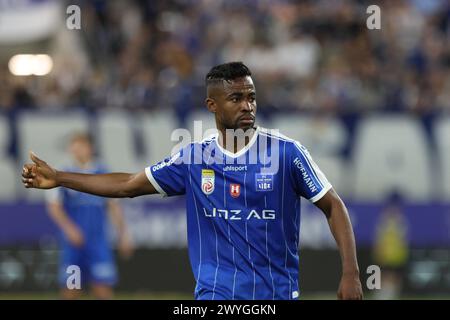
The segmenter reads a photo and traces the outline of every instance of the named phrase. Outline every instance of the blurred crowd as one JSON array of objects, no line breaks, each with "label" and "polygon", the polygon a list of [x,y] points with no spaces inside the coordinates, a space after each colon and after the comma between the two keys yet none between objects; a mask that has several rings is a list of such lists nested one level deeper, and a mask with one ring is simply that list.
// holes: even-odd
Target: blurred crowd
[{"label": "blurred crowd", "polygon": [[[204,107],[204,76],[210,67],[221,62],[234,60],[243,61],[252,69],[256,83],[259,109],[265,115],[282,110],[303,110],[329,112],[334,114],[363,113],[378,110],[391,110],[409,112],[425,115],[450,111],[450,1],[444,0],[347,1],[227,0],[125,0],[70,1],[79,5],[82,13],[82,29],[78,31],[63,31],[54,41],[55,69],[46,77],[12,77],[4,64],[0,71],[0,110],[35,109],[53,110],[79,108],[95,111],[105,109],[134,110],[175,109],[181,122],[192,109]],[[381,9],[381,30],[370,30],[366,27],[367,7],[377,3]]]}]

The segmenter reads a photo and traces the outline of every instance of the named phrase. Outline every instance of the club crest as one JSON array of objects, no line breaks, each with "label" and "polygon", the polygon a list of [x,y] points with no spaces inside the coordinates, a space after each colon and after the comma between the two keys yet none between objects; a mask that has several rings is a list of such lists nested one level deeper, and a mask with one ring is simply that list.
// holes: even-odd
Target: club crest
[{"label": "club crest", "polygon": [[235,198],[239,197],[241,189],[241,188],[240,184],[237,184],[234,183],[230,184],[230,195],[234,198]]}]

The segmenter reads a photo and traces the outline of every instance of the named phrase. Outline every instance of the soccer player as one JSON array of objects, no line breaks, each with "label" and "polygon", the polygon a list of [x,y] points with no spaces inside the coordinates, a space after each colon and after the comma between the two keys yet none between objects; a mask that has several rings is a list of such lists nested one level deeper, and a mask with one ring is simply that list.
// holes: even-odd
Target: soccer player
[{"label": "soccer player", "polygon": [[[50,191],[47,198],[47,207],[50,216],[62,232],[61,243],[61,252],[59,274],[59,282],[61,290],[61,296],[65,299],[75,299],[80,296],[81,290],[67,288],[67,279],[69,275],[66,270],[71,264],[80,267],[82,285],[89,283],[94,297],[100,299],[108,299],[113,297],[113,287],[117,280],[117,274],[112,250],[107,235],[107,219],[109,214],[112,222],[117,227],[119,249],[122,256],[129,256],[132,252],[131,244],[125,227],[121,208],[116,200],[104,198],[64,188],[56,188]],[[79,173],[100,174],[106,172],[104,166],[94,160],[93,151],[93,144],[89,135],[82,133],[76,133],[71,137],[68,150],[74,163],[64,168],[66,170]]]},{"label": "soccer player", "polygon": [[132,197],[157,193],[165,196],[186,195],[188,239],[190,261],[196,284],[195,299],[297,299],[299,295],[298,275],[299,263],[298,247],[300,224],[300,197],[308,199],[324,212],[340,251],[342,263],[342,275],[337,295],[341,299],[362,299],[362,293],[353,232],[346,207],[304,147],[298,142],[280,134],[255,125],[256,105],[256,93],[250,71],[241,61],[214,66],[206,76],[207,109],[215,115],[217,133],[199,142],[193,142],[170,157],[138,173],[86,174],[57,171],[34,154],[29,154],[33,163],[24,165],[22,182],[26,188],[48,189],[60,186],[105,197]]}]

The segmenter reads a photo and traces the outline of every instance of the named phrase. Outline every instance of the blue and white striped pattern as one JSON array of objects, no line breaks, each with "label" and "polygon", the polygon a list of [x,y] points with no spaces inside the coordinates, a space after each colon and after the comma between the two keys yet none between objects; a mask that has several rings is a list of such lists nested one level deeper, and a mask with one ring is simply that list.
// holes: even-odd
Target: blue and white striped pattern
[{"label": "blue and white striped pattern", "polygon": [[[151,173],[151,182],[169,196],[186,193],[187,216],[189,251],[192,269],[197,282],[195,293],[195,299],[295,299],[299,291],[298,278],[299,257],[298,252],[298,245],[300,221],[300,196],[314,202],[318,201],[332,186],[315,163],[305,148],[298,142],[275,132],[259,128],[245,149],[235,154],[225,150],[218,144],[217,137],[200,142],[202,148],[214,148],[226,161],[220,164],[174,164],[162,166],[157,170],[151,170],[154,166],[149,167],[146,171]],[[261,163],[251,164],[242,160],[248,159],[249,153],[267,145],[267,150],[263,150],[265,156],[271,154],[276,143],[279,147],[278,170],[268,173],[274,187],[269,190],[256,187],[257,183],[256,174],[260,174],[265,165]],[[214,191],[207,196],[202,190],[202,173],[203,169],[214,170]],[[231,184],[239,184],[240,194],[231,194]],[[192,152],[194,143],[182,150],[182,152]],[[266,143],[262,143],[260,139],[267,139]]]}]

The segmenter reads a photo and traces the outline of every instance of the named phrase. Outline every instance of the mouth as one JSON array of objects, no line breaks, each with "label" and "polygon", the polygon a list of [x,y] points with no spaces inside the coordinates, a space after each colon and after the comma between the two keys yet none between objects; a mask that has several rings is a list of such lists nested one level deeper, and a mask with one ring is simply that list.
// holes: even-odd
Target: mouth
[{"label": "mouth", "polygon": [[250,124],[254,123],[255,119],[255,117],[248,115],[246,115],[240,118],[239,119],[239,120],[241,123]]}]

